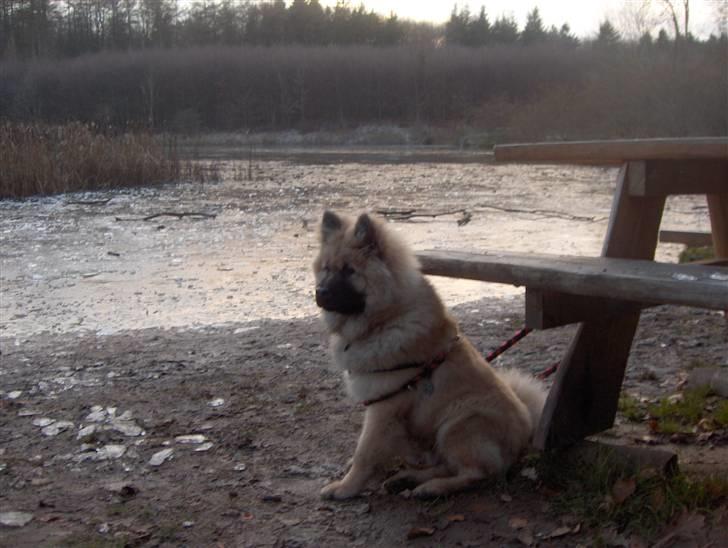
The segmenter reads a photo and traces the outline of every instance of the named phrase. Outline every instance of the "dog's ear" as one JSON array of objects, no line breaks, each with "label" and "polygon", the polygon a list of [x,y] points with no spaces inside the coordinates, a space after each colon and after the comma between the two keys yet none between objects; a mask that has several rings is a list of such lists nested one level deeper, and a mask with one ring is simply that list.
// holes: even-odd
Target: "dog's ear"
[{"label": "dog's ear", "polygon": [[361,215],[360,215],[355,225],[354,234],[356,240],[360,247],[367,248],[374,251],[378,250],[378,228],[373,220],[366,213]]},{"label": "dog's ear", "polygon": [[320,228],[321,232],[321,241],[326,242],[333,234],[342,230],[343,226],[342,219],[332,211],[326,210],[323,215]]}]

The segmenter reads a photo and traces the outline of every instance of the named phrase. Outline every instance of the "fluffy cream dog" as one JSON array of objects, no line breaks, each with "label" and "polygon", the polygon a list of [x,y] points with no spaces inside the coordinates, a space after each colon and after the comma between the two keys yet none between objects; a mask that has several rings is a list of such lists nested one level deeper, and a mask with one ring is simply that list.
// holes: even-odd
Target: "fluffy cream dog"
[{"label": "fluffy cream dog", "polygon": [[545,393],[538,382],[515,371],[496,373],[461,333],[428,280],[421,274],[415,255],[378,220],[364,213],[355,221],[328,211],[323,216],[320,232],[321,249],[314,263],[316,299],[331,335],[330,346],[334,362],[344,375],[349,395],[366,405],[364,424],[350,469],[344,477],[325,486],[321,493],[324,498],[345,499],[359,494],[376,471],[398,457],[411,465],[384,483],[390,492],[412,486],[414,496],[427,497],[443,495],[469,486],[488,475],[509,468],[528,445],[543,408]]}]

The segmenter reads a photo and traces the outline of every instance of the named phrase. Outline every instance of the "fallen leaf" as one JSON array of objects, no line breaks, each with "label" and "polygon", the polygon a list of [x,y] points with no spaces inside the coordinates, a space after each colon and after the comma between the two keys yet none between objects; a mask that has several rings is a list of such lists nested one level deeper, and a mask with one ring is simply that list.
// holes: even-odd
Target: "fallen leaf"
[{"label": "fallen leaf", "polygon": [[408,531],[406,539],[411,540],[424,537],[432,536],[435,532],[435,528],[429,527],[413,527]]},{"label": "fallen leaf", "polygon": [[516,530],[522,529],[528,525],[528,519],[521,517],[511,517],[508,523],[510,528]]},{"label": "fallen leaf", "polygon": [[451,515],[447,516],[447,521],[452,522],[461,522],[465,520],[465,519],[464,515],[460,514],[454,514],[456,515]]},{"label": "fallen leaf", "polygon": [[527,531],[522,531],[516,536],[517,540],[526,546],[532,546],[534,543],[534,538],[531,532]]},{"label": "fallen leaf", "polygon": [[635,492],[636,486],[636,482],[634,478],[629,478],[627,479],[620,479],[615,482],[612,488],[612,499],[617,504],[621,504]]},{"label": "fallen leaf", "polygon": [[563,526],[556,529],[549,534],[544,537],[546,539],[550,539],[562,537],[569,534],[573,532],[572,527]]}]

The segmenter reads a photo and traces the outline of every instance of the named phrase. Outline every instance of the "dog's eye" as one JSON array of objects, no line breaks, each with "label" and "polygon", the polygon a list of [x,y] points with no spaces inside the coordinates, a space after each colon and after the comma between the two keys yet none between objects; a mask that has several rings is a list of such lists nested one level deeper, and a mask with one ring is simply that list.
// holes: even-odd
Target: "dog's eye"
[{"label": "dog's eye", "polygon": [[347,264],[344,264],[341,269],[341,273],[344,277],[348,277],[352,275],[355,271]]}]

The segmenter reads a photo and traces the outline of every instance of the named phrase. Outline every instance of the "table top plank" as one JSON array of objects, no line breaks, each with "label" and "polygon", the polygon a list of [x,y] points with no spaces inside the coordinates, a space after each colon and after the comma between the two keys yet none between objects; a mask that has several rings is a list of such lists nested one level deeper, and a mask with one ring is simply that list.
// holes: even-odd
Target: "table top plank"
[{"label": "table top plank", "polygon": [[506,162],[602,165],[619,165],[629,161],[654,160],[695,160],[708,159],[728,161],[728,137],[700,137],[692,138],[635,139],[592,141],[549,142],[497,145],[494,150],[496,161]]}]

